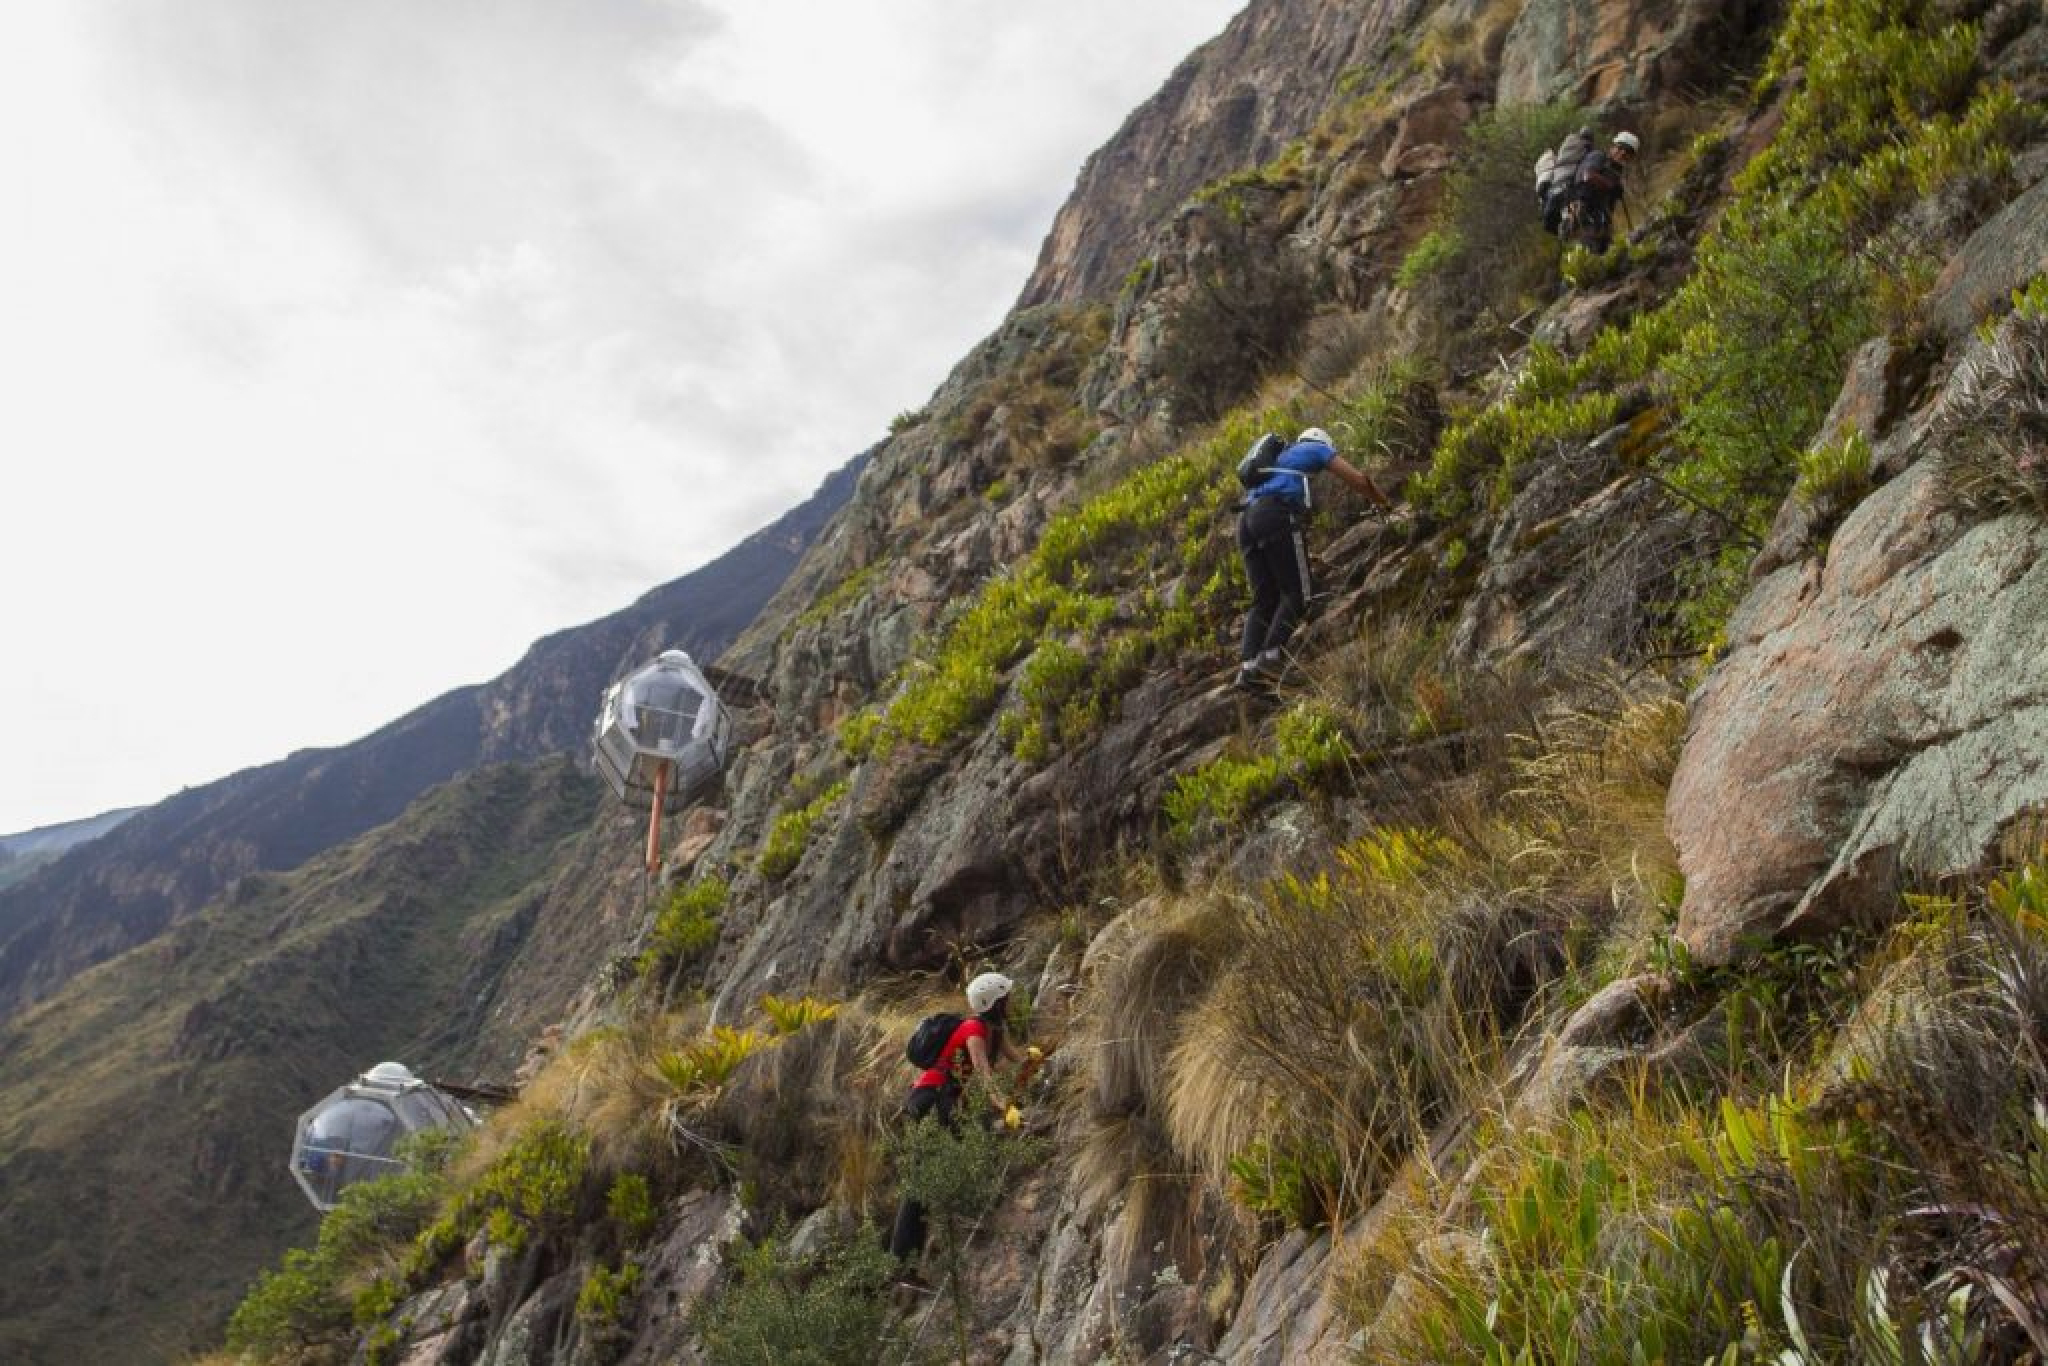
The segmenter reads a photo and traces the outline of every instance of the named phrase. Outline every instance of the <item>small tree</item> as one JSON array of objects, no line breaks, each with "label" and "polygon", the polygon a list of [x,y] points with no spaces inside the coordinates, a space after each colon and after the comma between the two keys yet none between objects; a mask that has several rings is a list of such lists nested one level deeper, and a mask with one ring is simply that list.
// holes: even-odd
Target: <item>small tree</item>
[{"label": "small tree", "polygon": [[887,1304],[882,1295],[894,1265],[873,1227],[865,1225],[851,1235],[836,1238],[808,1256],[792,1254],[785,1235],[741,1247],[735,1259],[737,1276],[733,1284],[706,1305],[699,1320],[706,1356],[716,1366],[864,1366],[891,1354]]},{"label": "small tree", "polygon": [[1040,1158],[1046,1146],[1044,1140],[997,1131],[977,1120],[988,1111],[988,1092],[978,1085],[961,1098],[960,1107],[967,1118],[954,1127],[928,1115],[906,1129],[891,1143],[903,1196],[924,1207],[941,1265],[945,1296],[951,1308],[959,1361],[966,1362],[970,1302],[965,1283],[966,1251],[981,1220],[1007,1196],[1010,1175]]},{"label": "small tree", "polygon": [[1208,259],[1195,267],[1189,289],[1169,315],[1156,362],[1172,414],[1180,422],[1214,421],[1254,390],[1262,377],[1291,359],[1316,299],[1314,272],[1299,251],[1256,240],[1242,222],[1226,221]]}]

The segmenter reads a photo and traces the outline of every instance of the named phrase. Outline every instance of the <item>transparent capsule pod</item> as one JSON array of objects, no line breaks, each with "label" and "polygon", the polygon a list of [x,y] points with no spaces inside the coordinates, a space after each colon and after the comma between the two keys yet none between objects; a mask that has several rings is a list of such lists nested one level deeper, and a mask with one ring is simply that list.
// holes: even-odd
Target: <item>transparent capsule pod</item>
[{"label": "transparent capsule pod", "polygon": [[396,1153],[401,1140],[413,1134],[442,1128],[466,1128],[476,1122],[468,1110],[452,1097],[416,1077],[402,1064],[385,1061],[327,1096],[299,1117],[290,1162],[292,1174],[317,1209],[332,1210],[346,1186],[398,1173],[407,1165]]},{"label": "transparent capsule pod", "polygon": [[676,806],[689,801],[715,783],[730,754],[732,721],[702,671],[682,650],[671,650],[606,690],[594,730],[594,749],[597,768],[619,799],[643,806],[651,805],[659,792]]}]

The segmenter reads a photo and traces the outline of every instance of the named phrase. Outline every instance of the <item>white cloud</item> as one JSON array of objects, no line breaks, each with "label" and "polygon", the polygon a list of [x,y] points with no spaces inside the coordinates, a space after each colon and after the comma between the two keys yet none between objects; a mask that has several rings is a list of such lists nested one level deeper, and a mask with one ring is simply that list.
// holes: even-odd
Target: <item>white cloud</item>
[{"label": "white cloud", "polygon": [[[978,0],[613,0],[603,6],[546,0],[79,0],[1,9],[0,176],[11,205],[0,221],[0,449],[7,451],[0,531],[11,667],[0,673],[0,831],[151,798],[304,745],[349,740],[449,687],[497,673],[535,636],[608,611],[722,550],[807,491],[928,391],[1013,300],[1082,159],[1194,44],[1220,28],[1237,0],[999,5]],[[108,697],[93,679],[131,676],[149,670],[141,696]]]}]

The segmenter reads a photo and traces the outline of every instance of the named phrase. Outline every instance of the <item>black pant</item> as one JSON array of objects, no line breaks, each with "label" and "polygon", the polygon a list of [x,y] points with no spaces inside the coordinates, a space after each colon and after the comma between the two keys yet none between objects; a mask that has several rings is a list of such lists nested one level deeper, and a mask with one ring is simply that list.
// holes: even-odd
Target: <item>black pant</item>
[{"label": "black pant", "polygon": [[1246,663],[1268,652],[1282,650],[1293,631],[1306,614],[1311,595],[1310,571],[1303,530],[1303,510],[1275,496],[1252,500],[1239,517],[1238,542],[1253,601],[1245,621],[1240,657]]},{"label": "black pant", "polygon": [[[921,1253],[926,1237],[925,1211],[920,1205],[906,1197],[900,1204],[894,1223],[890,1243],[890,1254],[899,1261],[907,1260]],[[957,1086],[913,1088],[906,1105],[906,1113],[911,1123],[916,1123],[926,1115],[936,1113],[942,1123],[951,1128],[956,1126],[955,1109],[959,1092]]]},{"label": "black pant", "polygon": [[1612,217],[1616,198],[1593,189],[1582,189],[1570,206],[1565,236],[1568,244],[1575,243],[1596,254],[1605,254],[1612,242]]}]

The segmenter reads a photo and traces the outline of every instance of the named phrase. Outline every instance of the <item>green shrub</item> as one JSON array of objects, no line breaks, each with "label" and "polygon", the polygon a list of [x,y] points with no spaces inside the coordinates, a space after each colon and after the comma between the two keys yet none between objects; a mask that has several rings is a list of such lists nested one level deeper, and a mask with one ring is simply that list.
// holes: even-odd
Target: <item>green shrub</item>
[{"label": "green shrub", "polygon": [[813,1024],[821,1023],[838,1015],[840,1007],[836,1004],[818,1001],[808,996],[795,999],[787,999],[772,995],[763,995],[759,1003],[769,1017],[778,1037],[785,1037],[797,1033]]},{"label": "green shrub", "polygon": [[654,1068],[675,1099],[699,1098],[721,1087],[742,1062],[764,1043],[764,1037],[750,1030],[742,1031],[719,1025],[700,1039],[656,1058]]},{"label": "green shrub", "polygon": [[2030,320],[2048,317],[2048,273],[2036,274],[2023,288],[2013,291],[2012,298],[2013,314],[2021,319]]},{"label": "green shrub", "polygon": [[1579,289],[1590,288],[1647,265],[1656,258],[1656,248],[1652,242],[1635,243],[1622,240],[1614,242],[1604,253],[1594,253],[1584,246],[1574,245],[1567,248],[1561,261],[1560,272],[1567,283]]},{"label": "green shrub", "polygon": [[851,572],[803,611],[795,621],[798,627],[815,625],[830,618],[849,606],[873,587],[886,560],[878,559]]},{"label": "green shrub", "polygon": [[1866,438],[1859,432],[1852,432],[1838,440],[1809,448],[1798,456],[1794,494],[1807,506],[1851,507],[1870,490],[1873,453]]},{"label": "green shrub", "polygon": [[741,1246],[734,1256],[735,1278],[696,1318],[707,1358],[715,1366],[860,1366],[894,1357],[898,1343],[884,1294],[895,1267],[875,1230],[865,1226],[851,1236],[832,1240],[809,1256],[793,1256],[782,1239]]},{"label": "green shrub", "polygon": [[1463,256],[1463,242],[1454,231],[1439,227],[1427,232],[1409,252],[1398,267],[1394,279],[1396,285],[1405,290],[1414,290],[1431,277],[1449,271]]},{"label": "green shrub", "polygon": [[458,1197],[455,1208],[458,1225],[465,1233],[486,1227],[492,1241],[518,1251],[533,1236],[551,1237],[566,1228],[576,1214],[589,1164],[590,1139],[558,1120],[547,1118],[530,1121],[472,1185]]},{"label": "green shrub", "polygon": [[989,1110],[988,1092],[979,1085],[970,1088],[959,1101],[962,1119],[956,1127],[949,1127],[930,1114],[898,1132],[889,1143],[903,1197],[923,1206],[943,1277],[960,1356],[965,1360],[970,1309],[964,1273],[969,1240],[982,1219],[1011,1194],[1014,1174],[1041,1159],[1049,1146],[1044,1139],[999,1130],[982,1122]]},{"label": "green shrub", "polygon": [[833,784],[806,805],[778,816],[771,828],[757,861],[757,870],[769,881],[778,881],[786,876],[801,862],[814,824],[846,795],[849,785],[842,780]]},{"label": "green shrub", "polygon": [[676,888],[656,918],[648,943],[636,960],[639,973],[646,980],[661,977],[693,964],[716,943],[719,932],[719,919],[730,888],[722,878],[705,877]]},{"label": "green shrub", "polygon": [[1181,839],[1191,838],[1212,821],[1226,827],[1234,826],[1287,789],[1304,794],[1318,791],[1346,770],[1357,758],[1339,716],[1316,702],[1300,702],[1283,711],[1275,725],[1271,752],[1246,758],[1224,755],[1177,779],[1163,806],[1170,833]]},{"label": "green shrub", "polygon": [[355,1327],[392,1312],[402,1296],[397,1283],[375,1273],[360,1293],[350,1288],[367,1273],[396,1268],[406,1243],[427,1226],[445,1191],[444,1169],[452,1137],[440,1133],[400,1149],[413,1166],[397,1175],[346,1187],[335,1208],[324,1217],[315,1247],[288,1249],[277,1269],[261,1273],[229,1320],[226,1342],[231,1351],[265,1360],[339,1347],[350,1338]]},{"label": "green shrub", "polygon": [[622,1343],[627,1313],[640,1288],[642,1270],[638,1263],[629,1261],[615,1270],[604,1266],[594,1267],[585,1278],[577,1296],[575,1314],[580,1327],[590,1340],[601,1349]]},{"label": "green shrub", "polygon": [[1678,457],[1667,472],[1671,484],[1760,543],[1773,512],[1795,478],[1795,457],[1824,416],[1838,389],[1843,365],[1870,326],[1868,278],[1838,226],[1810,208],[1793,214],[1732,212],[1721,233],[1701,250],[1696,270],[1676,305],[1684,326],[1677,349],[1664,362],[1664,372],[1678,406]]},{"label": "green shrub", "polygon": [[313,1249],[288,1249],[279,1268],[261,1273],[228,1321],[226,1340],[229,1351],[266,1360],[341,1340],[353,1324],[351,1306],[338,1295],[337,1270],[321,1259]]},{"label": "green shrub", "polygon": [[616,1177],[607,1193],[606,1202],[607,1213],[631,1241],[643,1238],[653,1229],[658,1217],[648,1179],[639,1173],[627,1172]]},{"label": "green shrub", "polygon": [[1311,1138],[1276,1143],[1262,1138],[1230,1162],[1231,1196],[1253,1212],[1277,1217],[1290,1227],[1314,1228],[1327,1223],[1343,1186],[1344,1174],[1341,1160],[1329,1145]]},{"label": "green shrub", "polygon": [[841,754],[850,762],[858,763],[869,757],[874,751],[883,727],[883,713],[870,706],[846,718],[840,725],[837,732],[837,741]]},{"label": "green shrub", "polygon": [[[1408,497],[1451,517],[1467,510],[1478,475],[1492,474],[1488,502],[1503,502],[1517,473],[1533,462],[1558,455],[1563,447],[1588,440],[1613,424],[1620,411],[1619,398],[1611,392],[1597,391],[1575,398],[1526,396],[1520,386],[1507,400],[1468,410],[1451,420],[1433,453],[1430,468],[1414,479]],[[1540,358],[1544,348],[1531,348]]]},{"label": "green shrub", "polygon": [[1539,106],[1498,106],[1471,124],[1453,170],[1446,176],[1445,193],[1436,224],[1402,263],[1395,281],[1414,293],[1418,309],[1442,337],[1451,337],[1488,312],[1503,320],[1524,310],[1526,300],[1553,279],[1555,250],[1530,202],[1530,166],[1586,118],[1574,105],[1554,104]]},{"label": "green shrub", "polygon": [[[947,623],[934,647],[919,652],[885,709],[854,717],[841,726],[841,749],[851,757],[868,758],[906,742],[938,748],[955,742],[992,714],[1002,696],[1008,671],[1043,646],[1049,632],[1101,643],[1086,670],[1056,647],[1041,655],[1019,718],[1009,723],[1005,738],[1030,762],[1045,758],[1056,735],[1076,738],[1101,723],[1109,701],[1157,650],[1182,647],[1198,638],[1232,592],[1236,560],[1211,532],[1235,491],[1227,471],[1260,431],[1293,425],[1284,412],[1233,413],[1208,440],[1143,467],[1109,489],[1053,518],[1029,557],[993,579]],[[1171,607],[1158,592],[1127,593],[1121,602],[1101,587],[1150,571],[1200,576],[1200,587]],[[1128,642],[1114,646],[1102,636],[1121,609],[1137,620],[1123,630]]]}]

